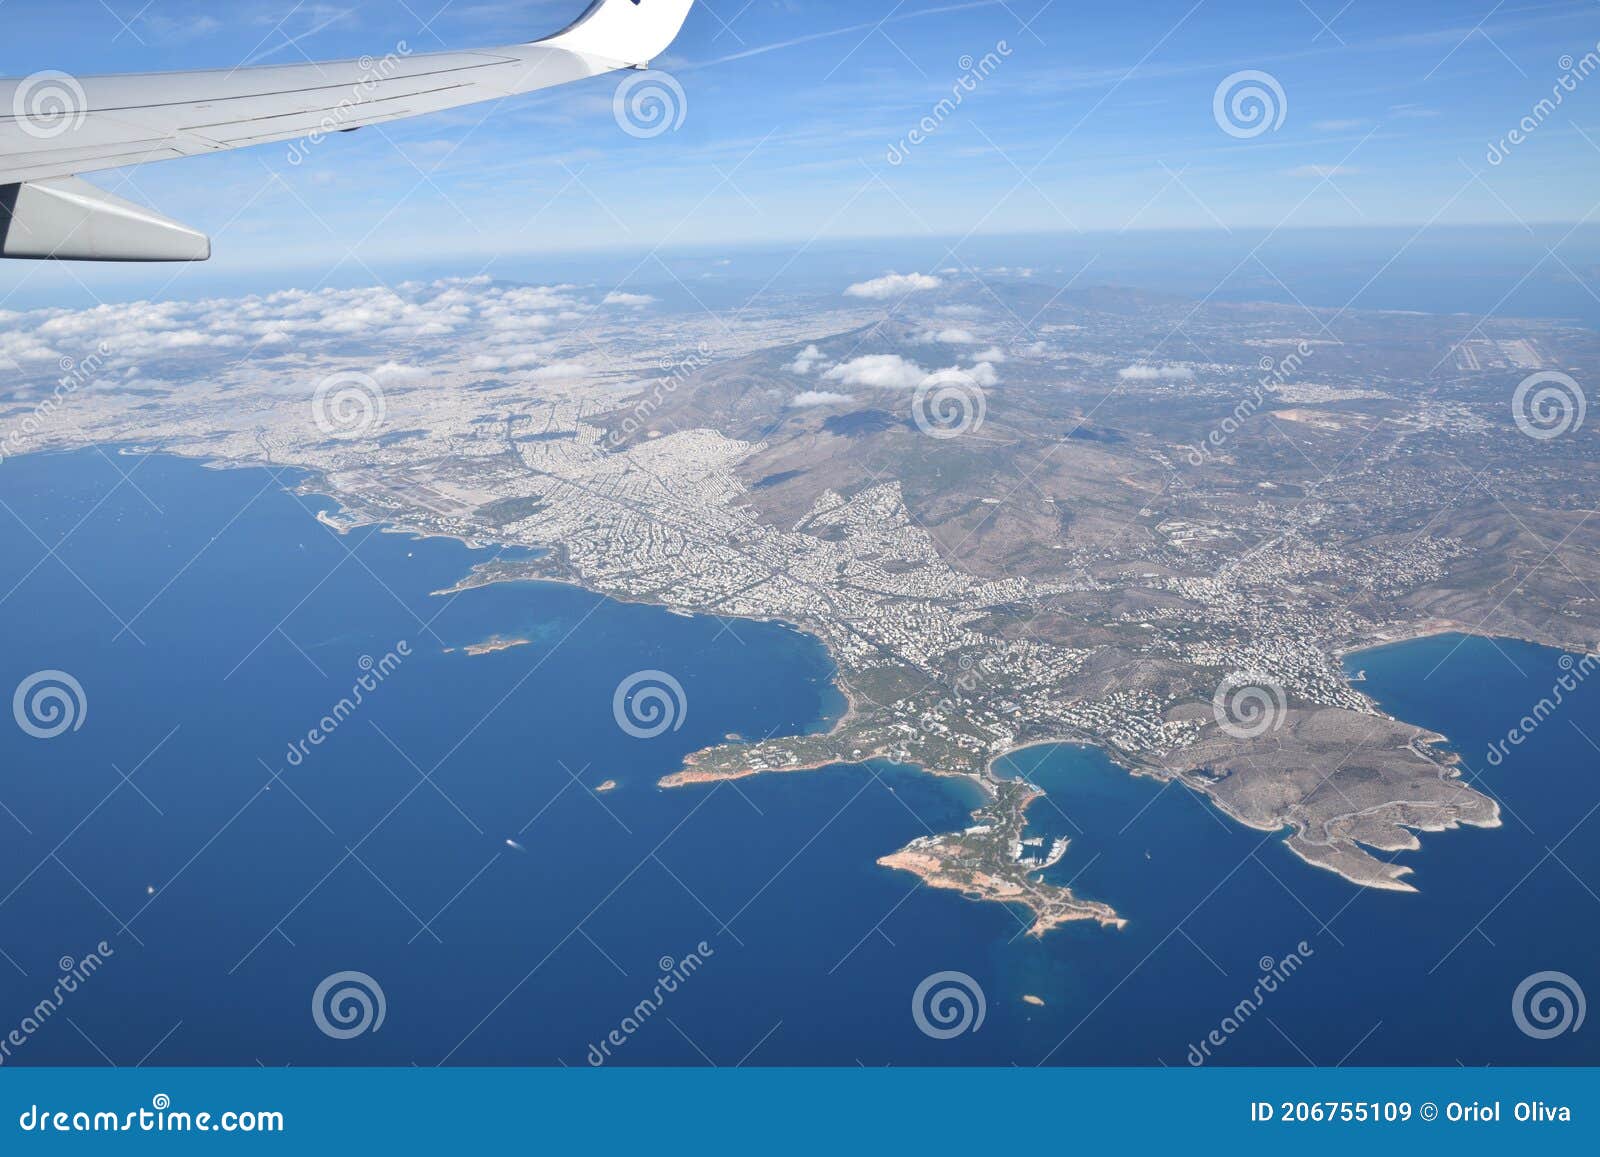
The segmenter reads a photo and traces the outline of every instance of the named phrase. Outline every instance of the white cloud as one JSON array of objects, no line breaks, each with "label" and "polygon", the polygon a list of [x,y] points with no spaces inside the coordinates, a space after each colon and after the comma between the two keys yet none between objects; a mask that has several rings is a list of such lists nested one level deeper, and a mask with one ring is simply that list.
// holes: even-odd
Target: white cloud
[{"label": "white cloud", "polygon": [[381,383],[410,381],[420,379],[428,375],[428,371],[424,368],[411,365],[403,365],[390,361],[379,365],[372,372],[372,376]]},{"label": "white cloud", "polygon": [[61,356],[56,350],[30,333],[0,333],[0,365],[15,365],[24,361],[55,361]]},{"label": "white cloud", "polygon": [[485,319],[494,330],[506,334],[519,335],[525,331],[548,329],[552,324],[552,317],[542,314],[515,314],[486,311]]},{"label": "white cloud", "polygon": [[998,384],[998,374],[993,365],[988,362],[979,362],[970,372],[970,376],[974,378],[980,386],[988,387]]},{"label": "white cloud", "polygon": [[650,295],[614,291],[607,294],[603,300],[603,304],[636,307],[640,307],[654,303],[657,299]]},{"label": "white cloud", "polygon": [[817,390],[809,390],[801,393],[791,400],[789,405],[794,408],[800,408],[835,405],[850,403],[855,399],[850,395],[831,391]]},{"label": "white cloud", "polygon": [[1002,363],[1006,361],[1006,353],[997,346],[991,346],[987,349],[969,354],[972,361],[979,362]]},{"label": "white cloud", "polygon": [[937,289],[943,284],[937,277],[919,273],[904,274],[890,273],[881,277],[850,285],[844,292],[848,296],[872,299],[886,299],[900,297],[913,292]]},{"label": "white cloud", "polygon": [[809,374],[813,368],[827,361],[821,350],[814,344],[809,344],[789,363],[784,367],[791,372],[803,375]]},{"label": "white cloud", "polygon": [[885,389],[911,389],[922,383],[928,372],[916,363],[894,354],[860,356],[834,367],[824,375],[825,380],[856,386]]},{"label": "white cloud", "polygon": [[[21,312],[0,309],[0,372],[24,387],[54,382],[64,357],[82,364],[93,355],[98,376],[110,382],[161,384],[158,378],[210,380],[227,358],[226,375],[301,382],[301,374],[286,375],[287,364],[309,369],[335,364],[368,373],[388,387],[401,388],[440,373],[527,370],[531,381],[561,381],[591,372],[573,360],[585,347],[571,340],[563,320],[593,306],[601,297],[574,285],[507,286],[482,277],[383,287],[283,291],[233,298],[109,304],[85,310],[46,308]],[[184,367],[187,378],[166,369],[135,373],[135,367],[156,362]]]},{"label": "white cloud", "polygon": [[927,331],[920,335],[918,339],[922,344],[975,344],[978,339],[968,330],[957,328],[947,328],[939,331]]},{"label": "white cloud", "polygon": [[556,363],[533,370],[520,373],[515,376],[518,381],[534,383],[571,380],[585,376],[591,371],[582,363],[570,362]]},{"label": "white cloud", "polygon": [[865,355],[837,366],[824,375],[824,379],[860,387],[882,389],[912,389],[931,381],[969,379],[984,387],[997,385],[999,375],[990,361],[980,361],[968,370],[958,366],[950,366],[930,372],[914,362],[897,355]]},{"label": "white cloud", "polygon": [[1143,363],[1135,363],[1120,370],[1118,376],[1124,380],[1139,381],[1168,381],[1191,380],[1195,377],[1192,367],[1173,365],[1156,366]]},{"label": "white cloud", "polygon": [[550,343],[540,343],[531,349],[515,353],[486,353],[475,356],[469,363],[469,368],[475,371],[493,371],[536,367],[543,362],[550,351],[547,347]]}]

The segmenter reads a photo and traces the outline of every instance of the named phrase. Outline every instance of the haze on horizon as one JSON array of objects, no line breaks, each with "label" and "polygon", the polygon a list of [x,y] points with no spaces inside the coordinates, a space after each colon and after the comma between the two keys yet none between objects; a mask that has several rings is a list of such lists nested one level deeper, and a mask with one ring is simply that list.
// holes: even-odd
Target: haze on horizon
[{"label": "haze on horizon", "polygon": [[[632,123],[614,105],[616,80],[605,78],[505,103],[331,136],[298,149],[279,146],[103,174],[95,180],[214,235],[218,253],[211,271],[109,272],[0,269],[0,305],[11,309],[66,286],[172,296],[230,273],[289,266],[371,284],[383,263],[492,265],[512,254],[781,242],[806,245],[870,237],[953,238],[1037,232],[1240,231],[1362,226],[1576,225],[1593,219],[1600,136],[1587,64],[1598,64],[1592,6],[1577,1],[1519,5],[1177,2],[1109,12],[1037,0],[858,6],[812,0],[764,0],[744,6],[700,0],[673,51],[656,64],[683,95],[665,89],[670,125]],[[73,74],[270,64],[528,40],[576,14],[577,0],[447,7],[428,20],[397,0],[347,7],[254,1],[220,16],[194,0],[159,0],[130,15],[92,0],[68,0],[47,10],[10,8],[0,71],[18,76],[53,67]],[[1257,105],[1226,103],[1244,85],[1266,94],[1265,125]]]}]

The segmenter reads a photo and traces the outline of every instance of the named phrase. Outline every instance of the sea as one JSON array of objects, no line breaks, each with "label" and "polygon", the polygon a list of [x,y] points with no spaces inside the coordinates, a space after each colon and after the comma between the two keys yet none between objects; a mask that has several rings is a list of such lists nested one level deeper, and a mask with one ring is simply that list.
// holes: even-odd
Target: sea
[{"label": "sea", "polygon": [[[1087,289],[1107,285],[1228,302],[1270,302],[1304,308],[1418,311],[1482,318],[1544,318],[1592,328],[1600,324],[1600,299],[1575,291],[1573,270],[1591,270],[1600,264],[1600,224],[1548,225],[1316,228],[1035,233],[816,240],[798,248],[791,241],[661,246],[647,262],[637,250],[497,255],[493,265],[496,278],[543,285],[567,282],[613,286],[656,296],[667,308],[740,310],[783,293],[835,301],[843,287],[899,268],[977,271],[990,290],[1004,293],[1012,278]],[[334,288],[366,288],[377,274],[388,284],[461,276],[460,259],[383,261],[368,265],[250,269],[200,264],[173,271],[133,263],[106,271],[91,286],[61,270],[29,269],[25,278],[0,268],[0,286],[11,308],[94,308],[110,287],[123,299],[172,300],[271,293],[315,283]]]},{"label": "sea", "polygon": [[[691,752],[723,739],[825,730],[845,707],[820,643],[783,624],[684,616],[554,583],[502,583],[442,594],[497,551],[370,526],[341,534],[315,517],[335,507],[303,474],[104,448],[9,459],[0,468],[0,691],[13,713],[0,721],[0,1065],[1544,1065],[1600,1063],[1600,1025],[1582,1025],[1583,991],[1600,995],[1600,685],[1573,656],[1520,642],[1444,635],[1366,651],[1347,662],[1386,711],[1446,735],[1471,783],[1501,801],[1504,826],[1422,834],[1420,851],[1400,853],[1416,893],[1363,890],[1293,857],[1278,834],[1242,828],[1186,789],[1131,775],[1100,750],[1066,745],[1025,750],[1001,765],[1047,792],[1030,810],[1030,834],[1072,842],[1047,877],[1119,909],[1123,929],[1074,924],[1034,939],[1022,912],[932,889],[874,862],[916,837],[968,825],[976,787],[881,761],[668,790],[656,784]],[[655,686],[651,716],[618,691]],[[473,655],[465,649],[492,639],[517,644]],[[1566,676],[1558,708],[1534,713]]]}]

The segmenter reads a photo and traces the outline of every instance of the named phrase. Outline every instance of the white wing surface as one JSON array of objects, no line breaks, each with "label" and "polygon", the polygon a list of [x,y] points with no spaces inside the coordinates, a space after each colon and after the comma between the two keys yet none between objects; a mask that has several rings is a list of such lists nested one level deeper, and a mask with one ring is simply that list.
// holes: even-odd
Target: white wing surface
[{"label": "white wing surface", "polygon": [[22,79],[0,79],[0,256],[90,260],[202,260],[209,256],[209,240],[193,230],[74,178],[82,173],[274,142],[307,139],[481,102],[496,101],[615,70],[643,66],[669,46],[684,22],[692,0],[596,0],[577,21],[559,33],[531,43],[487,49],[225,70],[82,77],[47,71]]}]

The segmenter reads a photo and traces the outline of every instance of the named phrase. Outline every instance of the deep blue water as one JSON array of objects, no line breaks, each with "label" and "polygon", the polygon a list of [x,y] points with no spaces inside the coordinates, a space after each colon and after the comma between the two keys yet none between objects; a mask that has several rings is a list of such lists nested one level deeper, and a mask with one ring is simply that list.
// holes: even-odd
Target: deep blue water
[{"label": "deep blue water", "polygon": [[1131,778],[1095,749],[1061,748],[1017,754],[1009,763],[1050,793],[1030,814],[1034,831],[1076,839],[1051,877],[1114,904],[1133,923],[1116,936],[1067,929],[1076,949],[1047,943],[1005,963],[1022,987],[1053,988],[1069,997],[1057,1020],[1072,1059],[1180,1063],[1256,984],[1261,960],[1281,961],[1304,940],[1314,953],[1214,1055],[1222,1063],[1594,1064],[1600,1057],[1600,1035],[1593,1028],[1541,1041],[1524,1036],[1511,1017],[1511,996],[1525,976],[1550,969],[1569,974],[1591,993],[1600,991],[1600,896],[1600,731],[1600,678],[1592,678],[1498,767],[1489,766],[1484,753],[1565,675],[1560,652],[1512,641],[1443,636],[1364,652],[1346,664],[1390,713],[1450,736],[1471,782],[1502,801],[1503,827],[1422,834],[1422,850],[1397,857],[1414,868],[1415,895],[1357,889],[1293,856],[1275,835],[1241,829],[1187,790]]},{"label": "deep blue water", "polygon": [[[1176,1063],[1254,986],[1259,958],[1311,946],[1305,964],[1216,1053],[1217,1063],[1595,1063],[1596,1027],[1544,1042],[1523,1037],[1510,1020],[1510,993],[1529,972],[1558,968],[1599,992],[1594,889],[1600,890],[1597,754],[1579,729],[1600,737],[1600,687],[1590,685],[1497,769],[1480,756],[1555,680],[1556,653],[1519,644],[1437,638],[1360,656],[1371,690],[1399,715],[1448,733],[1508,812],[1504,828],[1429,835],[1414,856],[1418,896],[1361,891],[1288,855],[1275,837],[1238,828],[1190,793],[1129,776],[1092,750],[1039,748],[1013,761],[1050,792],[1031,814],[1035,830],[1076,840],[1052,875],[1118,907],[1131,923],[1121,932],[1074,926],[1032,941],[1011,910],[929,890],[873,862],[917,835],[966,825],[973,788],[881,764],[664,791],[654,783],[687,753],[732,732],[751,736],[821,727],[841,707],[820,645],[780,625],[687,618],[550,584],[511,584],[434,597],[491,552],[366,529],[340,537],[311,518],[326,500],[289,494],[290,476],[93,451],[8,460],[0,471],[0,698],[39,669],[72,673],[88,701],[81,728],[44,741],[0,721],[0,1035],[52,993],[61,956],[79,960],[103,939],[115,953],[8,1057],[11,1064],[584,1064],[588,1052],[653,992],[661,966],[708,945],[702,964],[613,1054],[623,1064]],[[971,974],[988,999],[982,1029],[947,1041],[923,1036],[910,1015],[917,982],[944,969]],[[623,734],[611,712],[617,683],[644,668],[672,673],[689,703],[682,727],[646,741]],[[375,977],[387,1001],[382,1029],[343,1041],[324,1036],[310,1014],[317,983],[346,969]],[[287,750],[403,639],[410,651],[354,713],[295,765]],[[532,643],[479,657],[445,650],[508,634]]]}]

